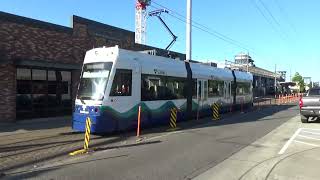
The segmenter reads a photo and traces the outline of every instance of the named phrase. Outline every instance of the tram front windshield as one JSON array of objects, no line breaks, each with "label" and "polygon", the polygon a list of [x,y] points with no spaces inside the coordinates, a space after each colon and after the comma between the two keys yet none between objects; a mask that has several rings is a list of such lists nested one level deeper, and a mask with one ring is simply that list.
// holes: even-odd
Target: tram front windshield
[{"label": "tram front windshield", "polygon": [[112,62],[101,62],[97,63],[92,63],[84,64],[80,82],[79,90],[78,91],[77,98],[81,100],[102,100],[104,97],[104,93],[109,77],[112,66]]}]

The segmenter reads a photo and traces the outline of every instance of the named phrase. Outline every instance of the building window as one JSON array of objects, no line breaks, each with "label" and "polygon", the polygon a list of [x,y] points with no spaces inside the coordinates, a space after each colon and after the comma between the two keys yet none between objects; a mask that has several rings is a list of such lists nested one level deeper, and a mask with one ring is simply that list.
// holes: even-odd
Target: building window
[{"label": "building window", "polygon": [[61,105],[64,112],[64,113],[71,112],[72,110],[72,101],[71,88],[72,84],[71,77],[71,72],[69,71],[60,71],[61,73],[62,78],[61,85],[61,91],[60,89],[61,95]]},{"label": "building window", "polygon": [[26,117],[31,117],[32,115],[32,92],[31,73],[31,69],[21,68],[17,68],[17,77],[16,75],[17,80],[16,93],[17,91],[16,100],[16,108],[18,116],[20,115],[18,114],[22,114]]},{"label": "building window", "polygon": [[132,70],[120,69],[116,69],[116,71],[112,86],[110,94],[110,96],[131,96],[132,94]]},{"label": "building window", "polygon": [[57,116],[62,115],[71,114],[72,110],[71,93],[71,71],[50,70],[31,68],[21,68],[17,67],[17,78],[16,76],[17,86],[16,105],[17,117],[18,119],[38,117],[44,117]]}]

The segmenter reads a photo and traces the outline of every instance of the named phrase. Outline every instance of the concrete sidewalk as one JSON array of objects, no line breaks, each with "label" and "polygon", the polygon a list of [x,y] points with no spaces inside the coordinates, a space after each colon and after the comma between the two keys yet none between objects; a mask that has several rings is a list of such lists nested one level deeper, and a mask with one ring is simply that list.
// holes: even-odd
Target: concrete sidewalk
[{"label": "concrete sidewalk", "polygon": [[286,150],[283,154],[279,154],[280,151],[287,143],[299,128],[305,128],[320,129],[320,124],[315,123],[303,124],[300,122],[300,118],[298,115],[260,139],[233,155],[221,163],[196,177],[195,180],[219,179],[223,180],[227,179],[230,180],[265,179],[273,179],[277,180],[282,179],[286,180],[291,179],[315,180],[320,178],[320,172],[318,168],[320,161],[319,155],[320,151],[320,141],[319,143],[319,147],[315,147],[315,144],[307,143],[302,144],[294,143],[285,148]]}]

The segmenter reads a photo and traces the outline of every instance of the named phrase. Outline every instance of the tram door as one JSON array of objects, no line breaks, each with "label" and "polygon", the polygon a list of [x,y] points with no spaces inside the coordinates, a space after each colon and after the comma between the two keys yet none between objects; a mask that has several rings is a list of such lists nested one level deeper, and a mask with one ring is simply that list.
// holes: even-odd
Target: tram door
[{"label": "tram door", "polygon": [[203,79],[198,79],[197,82],[197,91],[198,107],[198,112],[197,116],[201,115],[200,114],[200,110],[204,108],[204,107],[208,102],[207,103],[208,95],[208,81]]},{"label": "tram door", "polygon": [[230,104],[231,102],[231,82],[227,81],[226,82],[225,80],[224,85],[225,83],[224,88],[225,86],[224,91],[224,98],[226,102],[226,103]]}]

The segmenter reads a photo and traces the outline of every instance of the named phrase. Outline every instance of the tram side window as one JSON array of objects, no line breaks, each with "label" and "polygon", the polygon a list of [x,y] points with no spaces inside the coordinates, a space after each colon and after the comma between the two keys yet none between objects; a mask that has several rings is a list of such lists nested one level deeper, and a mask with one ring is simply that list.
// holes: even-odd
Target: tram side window
[{"label": "tram side window", "polygon": [[187,88],[183,88],[185,87],[185,79],[183,78],[168,77],[166,82],[166,86],[170,91],[173,95],[172,98],[177,99],[182,99],[187,97],[187,91],[186,93]]},{"label": "tram side window", "polygon": [[185,79],[183,78],[172,77],[160,76],[146,75],[142,75],[141,84],[141,101],[165,100],[182,99],[186,97]]},{"label": "tram side window", "polygon": [[224,92],[224,81],[210,80],[208,82],[208,95],[209,99],[211,97],[222,97]]},{"label": "tram side window", "polygon": [[250,83],[238,83],[237,92],[237,94],[242,95],[246,95],[251,93],[251,87]]},{"label": "tram side window", "polygon": [[132,92],[132,70],[120,69],[116,69],[116,71],[112,86],[110,94],[110,96],[131,96]]}]

